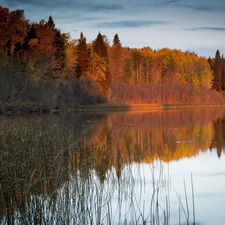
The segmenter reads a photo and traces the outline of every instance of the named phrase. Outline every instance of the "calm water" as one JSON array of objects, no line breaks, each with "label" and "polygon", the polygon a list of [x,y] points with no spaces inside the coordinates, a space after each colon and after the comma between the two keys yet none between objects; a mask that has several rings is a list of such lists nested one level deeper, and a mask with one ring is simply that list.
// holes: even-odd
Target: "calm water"
[{"label": "calm water", "polygon": [[192,223],[203,225],[223,225],[225,221],[225,211],[224,207],[225,197],[225,108],[207,108],[203,109],[135,111],[130,112],[71,114],[31,115],[27,117],[0,117],[0,224],[167,224],[174,225]]}]

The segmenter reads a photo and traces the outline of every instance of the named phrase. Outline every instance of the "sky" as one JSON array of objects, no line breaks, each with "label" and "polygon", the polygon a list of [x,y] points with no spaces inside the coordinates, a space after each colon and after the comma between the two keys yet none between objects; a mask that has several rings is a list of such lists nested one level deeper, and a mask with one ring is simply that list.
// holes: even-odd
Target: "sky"
[{"label": "sky", "polygon": [[63,33],[70,33],[71,39],[78,39],[82,31],[88,42],[92,42],[97,36],[100,31],[102,35],[106,35],[111,45],[115,34],[119,36],[122,46],[126,47],[135,48],[149,47],[154,50],[158,50],[165,47],[172,49],[180,49],[184,51],[196,52],[199,56],[214,57],[217,49],[223,54],[225,54],[225,0],[107,0],[11,0],[0,0],[0,5],[9,8],[10,12],[16,9],[24,9],[26,18],[31,22],[38,22],[43,19],[47,21],[51,14],[57,28]]}]

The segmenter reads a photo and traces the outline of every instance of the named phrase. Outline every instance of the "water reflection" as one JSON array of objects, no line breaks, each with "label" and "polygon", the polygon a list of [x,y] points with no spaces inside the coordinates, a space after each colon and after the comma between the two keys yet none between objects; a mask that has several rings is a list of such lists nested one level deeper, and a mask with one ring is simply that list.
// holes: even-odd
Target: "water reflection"
[{"label": "water reflection", "polygon": [[[219,158],[224,152],[225,129],[224,112],[222,108],[212,109],[184,110],[166,110],[138,112],[130,112],[103,114],[98,113],[46,115],[42,116],[34,115],[24,118],[18,118],[0,117],[0,151],[1,156],[0,163],[0,206],[1,224],[124,224],[128,223],[155,224],[169,224],[172,212],[169,205],[176,200],[170,200],[171,195],[171,176],[170,171],[166,171],[164,163],[173,162],[175,166],[183,159],[188,159],[209,151],[216,152]],[[180,210],[186,223],[189,221]],[[179,197],[175,196],[177,202]]]}]

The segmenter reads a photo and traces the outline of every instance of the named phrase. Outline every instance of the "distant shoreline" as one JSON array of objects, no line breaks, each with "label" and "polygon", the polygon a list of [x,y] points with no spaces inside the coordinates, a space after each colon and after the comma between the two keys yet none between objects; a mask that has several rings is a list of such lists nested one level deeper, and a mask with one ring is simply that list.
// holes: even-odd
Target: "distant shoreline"
[{"label": "distant shoreline", "polygon": [[177,109],[183,109],[204,108],[221,107],[225,107],[225,104],[207,104],[191,103],[183,104],[179,103],[175,104],[159,103],[148,103],[144,104],[136,103],[138,104],[132,103],[103,103],[105,104],[85,105],[76,105],[68,108],[58,109],[45,110],[32,108],[26,108],[22,106],[20,107],[14,106],[2,108],[0,110],[0,115],[17,115],[40,114],[49,113],[70,112],[102,112],[129,111],[134,111],[141,110],[139,111],[154,110]]},{"label": "distant shoreline", "polygon": [[198,104],[194,103],[184,104],[165,104],[167,103],[160,104],[162,103],[156,104],[139,104],[131,103],[133,104],[119,103],[105,103],[107,104],[102,104],[83,106],[85,105],[79,106],[75,109],[71,109],[70,111],[116,111],[120,111],[139,110],[143,110],[162,109],[175,109],[194,108],[202,108],[221,107],[225,107],[225,104]]}]

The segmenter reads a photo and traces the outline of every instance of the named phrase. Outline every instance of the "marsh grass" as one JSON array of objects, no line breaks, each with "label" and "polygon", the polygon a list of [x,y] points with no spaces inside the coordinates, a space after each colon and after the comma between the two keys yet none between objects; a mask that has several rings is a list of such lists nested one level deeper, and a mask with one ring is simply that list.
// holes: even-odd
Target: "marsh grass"
[{"label": "marsh grass", "polygon": [[[148,170],[143,172],[143,164],[139,163],[141,156],[134,158],[127,148],[127,153],[130,157],[125,163],[121,161],[120,151],[109,151],[121,141],[115,134],[112,140],[103,142],[101,137],[97,142],[88,136],[87,128],[80,125],[73,127],[58,123],[48,123],[38,118],[34,121],[32,117],[25,120],[18,118],[5,118],[1,119],[0,140],[0,151],[1,156],[0,163],[0,224],[94,224],[98,225],[103,224],[137,224],[170,225],[170,178],[159,160],[147,164]],[[146,190],[145,173],[151,173],[151,190]],[[182,207],[188,223],[189,223],[189,209],[187,204],[186,209]],[[179,204],[184,204],[178,196]],[[193,180],[192,182],[192,195],[193,193]],[[185,196],[187,190],[185,185]]]}]

